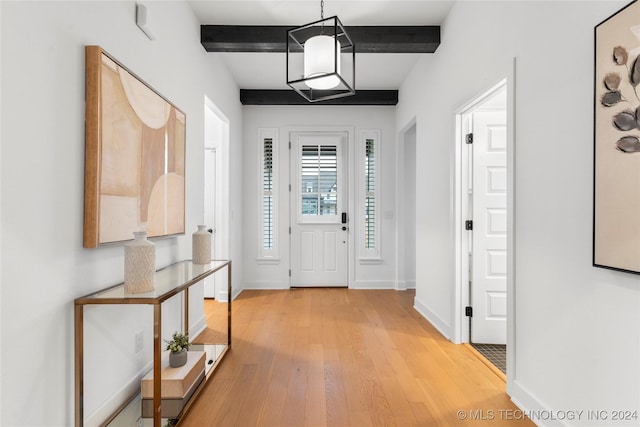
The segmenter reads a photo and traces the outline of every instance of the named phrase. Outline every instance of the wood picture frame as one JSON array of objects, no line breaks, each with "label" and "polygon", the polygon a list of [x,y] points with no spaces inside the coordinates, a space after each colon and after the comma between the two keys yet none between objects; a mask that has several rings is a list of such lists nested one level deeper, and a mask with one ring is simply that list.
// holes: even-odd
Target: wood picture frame
[{"label": "wood picture frame", "polygon": [[640,274],[640,2],[633,1],[597,25],[594,30],[594,126],[593,229],[593,266]]},{"label": "wood picture frame", "polygon": [[85,46],[86,77],[84,222],[83,247],[88,248],[133,239],[133,231],[147,231],[149,237],[185,234],[185,172],[186,116],[183,112],[98,46]]}]

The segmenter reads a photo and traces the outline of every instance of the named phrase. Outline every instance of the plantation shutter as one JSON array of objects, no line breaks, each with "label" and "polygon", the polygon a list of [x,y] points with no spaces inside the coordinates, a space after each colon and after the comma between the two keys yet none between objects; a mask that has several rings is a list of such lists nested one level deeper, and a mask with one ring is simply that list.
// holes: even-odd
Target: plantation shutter
[{"label": "plantation shutter", "polygon": [[263,166],[262,181],[263,199],[262,203],[263,217],[263,249],[273,249],[274,207],[273,176],[273,138],[265,138],[263,141]]}]

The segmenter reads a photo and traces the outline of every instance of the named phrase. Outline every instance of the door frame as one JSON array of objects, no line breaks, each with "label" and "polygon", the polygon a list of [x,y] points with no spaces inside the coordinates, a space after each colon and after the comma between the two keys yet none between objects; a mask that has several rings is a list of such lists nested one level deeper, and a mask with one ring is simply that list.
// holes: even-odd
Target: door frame
[{"label": "door frame", "polygon": [[453,331],[452,341],[457,344],[469,341],[469,321],[465,314],[465,307],[469,305],[470,298],[468,285],[469,277],[468,242],[464,225],[466,210],[466,188],[467,180],[465,159],[463,153],[465,130],[464,116],[503,86],[507,88],[507,144],[507,349],[507,379],[507,389],[515,378],[516,346],[516,316],[515,249],[515,172],[515,85],[516,59],[514,59],[505,77],[483,91],[456,111],[456,127],[454,157],[454,216],[454,243],[455,281],[453,315]]},{"label": "door frame", "polygon": [[[407,280],[406,245],[407,236],[409,232],[416,234],[416,222],[407,226],[405,218],[399,214],[407,209],[407,199],[411,197],[416,198],[416,193],[410,194],[406,194],[406,175],[405,170],[407,158],[406,157],[408,135],[410,131],[415,133],[413,144],[415,149],[417,149],[417,121],[415,116],[397,132],[396,157],[396,201],[395,205],[396,217],[396,250],[395,257],[396,261],[395,282],[395,289],[399,290],[416,289],[416,273],[414,268],[411,280]],[[411,188],[415,190],[417,183],[413,181]],[[415,245],[413,250],[414,264],[416,250]]]},{"label": "door frame", "polygon": [[[218,195],[218,162],[217,149],[213,146],[205,146],[204,153],[205,165],[204,176],[205,180],[204,189],[205,194],[204,201],[204,220],[201,224],[206,224],[212,231],[211,240],[212,238],[212,258],[217,260],[216,253],[216,246],[218,222],[218,213],[220,204]],[[215,275],[212,275],[204,280],[204,299],[210,298],[219,299],[216,293],[217,289],[215,285]],[[213,155],[213,163],[208,159],[208,155]],[[209,179],[213,178],[213,185],[210,184]],[[213,216],[213,221],[209,221],[209,216]],[[210,170],[212,164],[213,166],[213,175]],[[209,202],[212,202],[212,208]],[[208,292],[212,290],[212,294]],[[213,192],[213,197],[210,196]]]},{"label": "door frame", "polygon": [[[215,150],[215,208],[215,224],[211,224],[215,231],[212,250],[216,259],[230,259],[230,239],[229,235],[230,221],[229,199],[230,195],[229,180],[229,151],[230,127],[229,120],[215,104],[205,94],[204,101],[205,140],[203,150],[203,166],[207,168],[204,151]],[[212,113],[221,124],[219,142],[209,142],[206,127],[207,113]],[[215,297],[221,301],[227,301],[234,296],[228,295],[226,281],[218,278],[215,288]],[[203,205],[206,210],[206,194],[203,194]]]},{"label": "door frame", "polygon": [[[288,176],[286,180],[287,185],[291,185],[290,190],[294,184],[292,181],[292,170],[296,166],[292,164],[291,157],[291,136],[293,133],[318,132],[344,132],[346,135],[346,148],[344,152],[345,157],[344,161],[347,167],[347,173],[344,175],[347,181],[348,201],[346,208],[349,220],[348,225],[348,237],[347,288],[351,288],[355,280],[355,242],[354,233],[359,230],[360,220],[353,212],[356,212],[355,205],[356,192],[355,181],[355,171],[356,167],[355,160],[355,128],[352,126],[335,126],[310,125],[306,126],[289,126],[281,128],[281,135],[286,135],[289,150],[287,150],[287,166]],[[294,219],[291,214],[293,200],[293,191],[289,191],[289,196],[282,199],[287,204],[283,207],[282,212],[286,212],[287,224],[290,228]],[[290,236],[286,239],[287,251],[287,264],[289,269],[291,269],[291,240]],[[288,287],[291,288],[291,276],[289,276]]]}]

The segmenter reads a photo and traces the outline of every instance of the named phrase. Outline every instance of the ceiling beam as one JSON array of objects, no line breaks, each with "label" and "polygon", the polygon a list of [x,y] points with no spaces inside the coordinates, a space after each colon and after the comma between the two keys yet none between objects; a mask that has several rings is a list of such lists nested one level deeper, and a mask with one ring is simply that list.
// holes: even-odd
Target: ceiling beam
[{"label": "ceiling beam", "polygon": [[345,105],[392,106],[397,104],[398,100],[398,90],[357,90],[355,94],[356,95],[310,103],[296,92],[291,90],[240,89],[240,100],[243,105]]},{"label": "ceiling beam", "polygon": [[[347,26],[345,29],[355,45],[355,53],[434,53],[440,44],[440,26]],[[286,32],[297,26],[254,26],[232,25],[201,25],[201,43],[207,52],[286,52]]]}]

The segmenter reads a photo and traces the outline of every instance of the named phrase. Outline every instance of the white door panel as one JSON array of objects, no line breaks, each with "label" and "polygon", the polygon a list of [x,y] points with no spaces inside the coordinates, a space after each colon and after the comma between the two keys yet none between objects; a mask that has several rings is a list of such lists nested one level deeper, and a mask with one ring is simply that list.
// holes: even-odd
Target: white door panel
[{"label": "white door panel", "polygon": [[300,230],[300,245],[296,248],[296,252],[300,254],[300,268],[301,272],[314,272],[314,251],[316,247],[314,240],[315,235],[315,231],[304,231]]},{"label": "white door panel", "polygon": [[506,344],[506,278],[507,274],[506,245],[506,196],[507,192],[506,147],[506,113],[503,111],[473,112],[472,175],[473,179],[472,190],[473,231],[472,248],[471,302],[473,307],[471,338],[474,343]]},{"label": "white door panel", "polygon": [[487,292],[487,318],[494,320],[502,320],[506,318],[506,292]]},{"label": "white door panel", "polygon": [[292,187],[291,196],[291,286],[348,286],[348,237],[347,224],[342,224],[342,215],[348,205],[347,197],[346,166],[346,134],[334,132],[291,133],[291,183]]}]

